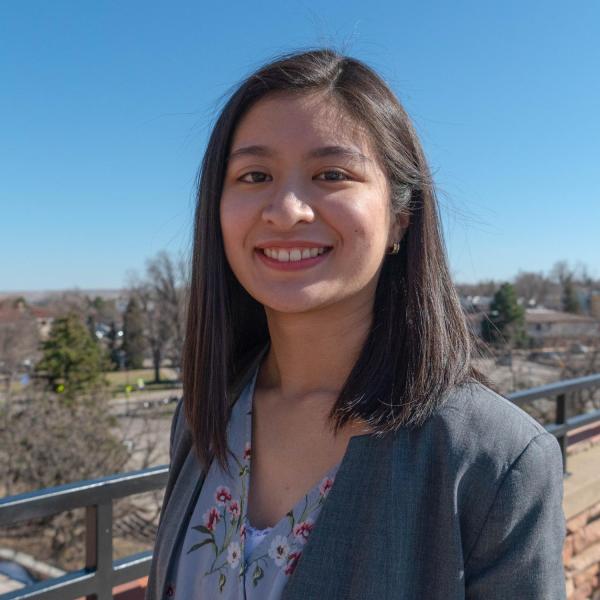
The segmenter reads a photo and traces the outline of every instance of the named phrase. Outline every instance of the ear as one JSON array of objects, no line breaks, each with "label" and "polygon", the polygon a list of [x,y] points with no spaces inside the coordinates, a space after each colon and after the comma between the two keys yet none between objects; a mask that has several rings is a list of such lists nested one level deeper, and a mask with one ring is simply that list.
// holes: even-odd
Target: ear
[{"label": "ear", "polygon": [[408,214],[402,213],[395,215],[390,225],[389,246],[393,245],[395,242],[399,242],[403,238],[406,231],[409,225],[410,219]]}]

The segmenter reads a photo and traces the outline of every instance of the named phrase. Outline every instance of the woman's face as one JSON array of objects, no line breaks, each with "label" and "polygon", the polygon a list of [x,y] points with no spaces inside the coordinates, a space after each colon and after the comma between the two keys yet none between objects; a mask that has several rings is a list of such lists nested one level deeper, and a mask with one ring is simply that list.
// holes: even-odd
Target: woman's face
[{"label": "woman's face", "polygon": [[400,238],[400,223],[390,215],[389,185],[367,135],[322,92],[299,95],[280,94],[266,97],[255,104],[240,122],[233,137],[220,205],[220,218],[226,256],[233,273],[248,293],[267,308],[282,312],[306,312],[339,303],[373,301],[378,276],[387,247]]}]

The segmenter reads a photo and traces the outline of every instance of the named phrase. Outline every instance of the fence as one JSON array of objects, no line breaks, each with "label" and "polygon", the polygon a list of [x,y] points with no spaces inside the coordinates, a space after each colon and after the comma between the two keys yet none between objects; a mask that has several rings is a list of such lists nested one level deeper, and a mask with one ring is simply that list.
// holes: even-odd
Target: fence
[{"label": "fence", "polygon": [[553,434],[558,440],[561,448],[563,460],[563,472],[567,474],[567,434],[572,431],[596,422],[600,423],[600,409],[568,417],[568,401],[569,395],[582,390],[600,387],[600,374],[586,376],[528,389],[511,394],[507,397],[516,404],[520,406],[537,399],[544,398],[554,398],[556,403],[555,423],[546,426],[547,431]]},{"label": "fence", "polygon": [[70,572],[60,577],[39,582],[27,588],[0,595],[0,600],[62,600],[82,597],[112,600],[112,588],[118,585],[147,575],[152,554],[150,550],[115,561],[112,560],[113,548],[112,526],[113,501],[128,496],[163,488],[167,483],[168,467],[162,466],[139,471],[115,475],[89,481],[83,481],[6,498],[0,500],[0,527],[32,519],[49,516],[68,510],[85,507],[86,513],[85,568]]},{"label": "fence", "polygon": [[[90,481],[83,481],[11,497],[0,500],[0,528],[30,519],[48,516],[76,508],[86,507],[86,543],[85,568],[54,579],[39,582],[30,587],[0,595],[0,600],[62,600],[84,596],[101,600],[110,600],[115,586],[147,575],[152,555],[150,551],[112,561],[112,523],[113,501],[119,498],[163,488],[168,477],[168,467],[162,466],[140,471],[115,475]],[[567,436],[569,432],[595,422],[600,422],[600,409],[569,417],[568,412],[569,395],[581,390],[600,387],[600,373],[521,391],[510,395],[509,399],[519,406],[540,398],[554,398],[556,402],[556,421],[545,428],[558,438],[562,451],[564,471],[567,472]]]}]

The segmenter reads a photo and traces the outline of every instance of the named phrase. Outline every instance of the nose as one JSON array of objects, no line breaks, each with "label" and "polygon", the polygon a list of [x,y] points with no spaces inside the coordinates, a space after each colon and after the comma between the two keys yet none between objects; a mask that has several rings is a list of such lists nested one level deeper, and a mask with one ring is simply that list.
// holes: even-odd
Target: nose
[{"label": "nose", "polygon": [[303,195],[291,185],[276,192],[266,203],[263,209],[262,214],[263,221],[280,229],[291,229],[297,224],[302,222],[309,223],[313,221],[315,217],[314,212],[310,204],[303,200]]}]

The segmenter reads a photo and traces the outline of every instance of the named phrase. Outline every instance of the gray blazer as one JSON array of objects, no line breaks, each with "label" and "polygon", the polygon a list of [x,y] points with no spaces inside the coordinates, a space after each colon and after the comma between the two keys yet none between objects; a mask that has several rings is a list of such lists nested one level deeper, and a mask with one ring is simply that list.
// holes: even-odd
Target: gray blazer
[{"label": "gray blazer", "polygon": [[[352,438],[318,522],[284,591],[283,600],[368,600],[372,599],[423,600],[557,600],[566,598],[562,554],[566,530],[562,502],[562,459],[557,440],[526,413],[506,399],[477,383],[455,390],[440,409],[418,430],[403,430],[381,439],[366,435]],[[146,600],[168,599],[178,557],[176,552],[205,475],[196,460],[180,400],[171,427],[171,462],[146,594]]]}]

